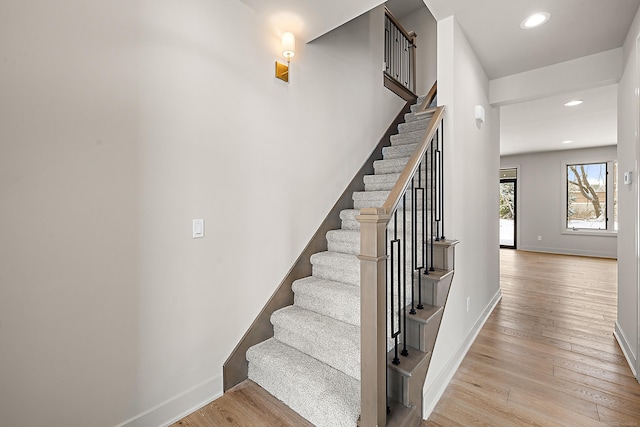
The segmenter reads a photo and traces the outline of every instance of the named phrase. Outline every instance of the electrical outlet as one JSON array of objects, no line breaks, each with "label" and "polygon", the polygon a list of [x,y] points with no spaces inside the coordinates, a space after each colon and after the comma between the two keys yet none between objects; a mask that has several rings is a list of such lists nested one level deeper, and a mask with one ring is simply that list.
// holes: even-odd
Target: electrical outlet
[{"label": "electrical outlet", "polygon": [[540,234],[538,237],[538,241],[542,241],[542,237]]},{"label": "electrical outlet", "polygon": [[467,313],[469,312],[470,308],[470,297],[467,297],[466,305],[466,309]]}]

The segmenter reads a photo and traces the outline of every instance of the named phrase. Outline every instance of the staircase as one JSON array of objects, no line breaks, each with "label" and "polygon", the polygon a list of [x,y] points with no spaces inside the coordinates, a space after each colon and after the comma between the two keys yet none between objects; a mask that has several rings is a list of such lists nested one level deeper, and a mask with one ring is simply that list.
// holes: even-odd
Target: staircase
[{"label": "staircase", "polygon": [[[358,426],[361,410],[361,356],[360,305],[361,241],[359,215],[361,209],[382,207],[426,132],[434,111],[422,108],[423,96],[405,116],[405,122],[399,125],[397,134],[391,136],[391,146],[383,148],[383,159],[373,162],[374,174],[364,176],[364,191],[353,192],[353,208],[340,212],[341,228],[326,233],[327,250],[311,255],[312,275],[293,282],[294,303],[271,314],[273,337],[249,348],[246,353],[248,364],[248,377],[314,424],[321,427]],[[453,274],[454,248],[457,241],[431,239],[431,244],[416,249],[418,259],[423,259],[423,250],[432,258],[431,268],[416,272],[411,260],[404,256],[403,267],[389,267],[387,275],[404,274],[410,278],[396,297],[394,306],[388,305],[387,330],[393,332],[404,319],[403,332],[395,340],[387,333],[387,348],[389,355],[387,393],[392,409],[386,425],[416,425],[421,421],[422,389]],[[406,215],[432,203],[429,196],[414,198],[404,197],[397,211]],[[412,233],[412,223],[389,224],[388,233]],[[407,349],[408,357],[400,357],[400,365],[392,362],[397,356],[396,348]],[[425,175],[432,170],[425,165]],[[417,229],[422,234],[422,226],[418,224]],[[386,292],[392,292],[390,283]],[[390,319],[396,319],[395,327]]]}]

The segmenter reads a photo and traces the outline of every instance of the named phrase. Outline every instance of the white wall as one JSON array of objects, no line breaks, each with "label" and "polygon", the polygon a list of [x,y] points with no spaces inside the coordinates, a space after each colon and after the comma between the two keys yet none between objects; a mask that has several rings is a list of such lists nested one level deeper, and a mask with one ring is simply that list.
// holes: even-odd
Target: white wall
[{"label": "white wall", "polygon": [[[292,64],[290,85],[274,78],[274,60],[279,59],[279,33],[238,0],[148,0],[104,2],[5,1],[0,6],[0,230],[0,424],[15,426],[67,426],[162,425],[222,393],[221,366],[404,102],[382,87],[383,12],[380,8],[307,45],[299,43]],[[191,240],[191,219],[205,218],[205,239]]]},{"label": "white wall", "polygon": [[630,186],[621,186],[619,193],[619,227],[628,231],[618,236],[618,316],[616,324],[616,335],[623,350],[638,374],[640,345],[639,330],[640,303],[638,286],[638,270],[639,266],[638,237],[638,163],[640,155],[637,136],[639,116],[637,89],[638,85],[639,71],[636,64],[639,59],[635,41],[640,34],[640,12],[637,13],[624,45],[624,72],[618,87],[618,154],[620,175],[627,171],[634,171],[634,183]]},{"label": "white wall", "polygon": [[[499,112],[489,106],[489,80],[454,17],[450,17],[438,22],[438,100],[447,108],[445,118],[445,217],[446,237],[461,240],[456,249],[455,274],[425,385],[425,419],[431,412],[481,326],[500,296],[499,279],[498,195],[499,145]],[[474,117],[475,105],[482,105],[486,111],[486,122],[479,126]],[[470,296],[470,311],[466,310],[466,298]]]},{"label": "white wall", "polygon": [[[501,157],[501,168],[518,167],[517,221],[518,227],[517,245],[519,249],[542,252],[617,258],[617,243],[616,234],[606,235],[563,234],[565,224],[563,216],[566,193],[564,169],[566,164],[614,161],[618,158],[615,146],[602,147],[586,149],[556,151],[507,156]],[[611,211],[608,218],[613,222],[613,216]],[[619,184],[620,191],[626,190]],[[542,236],[542,240],[538,241],[538,236]],[[620,234],[625,234],[622,228]]]},{"label": "white wall", "polygon": [[399,18],[400,22],[407,31],[415,31],[417,35],[416,42],[416,93],[419,95],[426,95],[437,79],[437,22],[426,7],[422,7],[416,11],[408,14]]}]

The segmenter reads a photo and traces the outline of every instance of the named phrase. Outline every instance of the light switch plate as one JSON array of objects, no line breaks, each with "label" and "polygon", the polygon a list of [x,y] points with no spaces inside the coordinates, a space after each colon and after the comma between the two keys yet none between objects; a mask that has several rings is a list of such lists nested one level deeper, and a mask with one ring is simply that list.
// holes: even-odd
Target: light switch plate
[{"label": "light switch plate", "polygon": [[192,237],[195,238],[203,238],[204,236],[204,219],[194,219],[193,222],[193,232]]}]

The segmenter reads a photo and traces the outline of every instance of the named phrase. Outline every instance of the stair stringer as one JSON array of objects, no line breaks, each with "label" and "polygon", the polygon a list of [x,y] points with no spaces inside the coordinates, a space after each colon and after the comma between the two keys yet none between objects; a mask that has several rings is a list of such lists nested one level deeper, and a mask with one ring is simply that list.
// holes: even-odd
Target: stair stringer
[{"label": "stair stringer", "polygon": [[[426,344],[422,349],[418,349],[413,337],[408,338],[410,348],[409,352],[412,357],[411,366],[408,370],[397,367],[390,362],[390,356],[387,370],[389,379],[388,392],[393,401],[390,414],[387,420],[387,427],[418,427],[422,421],[423,407],[423,390],[433,351],[440,329],[442,319],[455,273],[455,246],[460,242],[456,240],[440,240],[435,247],[441,252],[441,256],[435,264],[435,268],[445,272],[436,280],[428,280],[422,285],[427,288],[432,288],[445,295],[444,297],[438,297],[434,299],[442,301],[441,309],[432,317],[437,317],[435,321],[431,323],[427,322],[428,331],[424,331]],[[416,321],[409,315],[412,324]],[[404,310],[409,310],[411,306],[407,306]],[[426,305],[424,310],[429,309]],[[431,339],[426,337],[432,335]]]},{"label": "stair stringer", "polygon": [[312,275],[311,255],[327,250],[327,244],[326,235],[328,231],[341,228],[341,222],[340,213],[353,207],[353,193],[364,189],[363,181],[365,176],[374,174],[374,162],[383,159],[382,149],[390,144],[392,135],[398,134],[398,126],[405,121],[405,115],[410,113],[415,99],[407,102],[390,125],[371,154],[349,184],[317,230],[307,245],[242,338],[236,346],[223,365],[223,388],[225,392],[248,378],[248,363],[246,359],[246,353],[249,348],[272,337],[274,333],[270,318],[275,311],[294,303],[293,282]]}]

